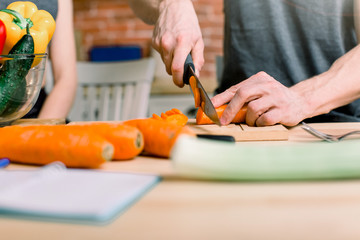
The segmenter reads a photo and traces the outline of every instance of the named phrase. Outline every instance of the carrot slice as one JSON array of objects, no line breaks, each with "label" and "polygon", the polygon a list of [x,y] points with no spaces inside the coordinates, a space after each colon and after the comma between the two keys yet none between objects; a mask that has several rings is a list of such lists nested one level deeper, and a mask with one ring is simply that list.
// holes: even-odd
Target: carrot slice
[{"label": "carrot slice", "polygon": [[194,94],[195,90],[195,89],[199,88],[197,86],[197,82],[195,77],[193,76],[191,76],[189,80],[189,84]]},{"label": "carrot slice", "polygon": [[144,141],[142,133],[137,128],[120,123],[102,122],[90,122],[88,123],[79,124],[73,125],[67,125],[66,128],[73,129],[78,129],[87,132],[91,131],[103,137],[108,141],[113,144],[114,148],[114,153],[113,160],[127,160],[132,159],[137,156],[141,153],[144,147]]},{"label": "carrot slice", "polygon": [[175,108],[169,110],[164,113],[161,113],[161,117],[155,114],[152,115],[152,118],[158,120],[163,120],[176,124],[180,126],[184,126],[187,122],[188,121],[188,117],[179,110]]},{"label": "carrot slice", "polygon": [[184,114],[178,109],[174,108],[170,110],[176,114]]},{"label": "carrot slice", "polygon": [[165,114],[169,116],[177,114],[183,114],[179,109],[173,108],[173,109],[166,111]]},{"label": "carrot slice", "polygon": [[[196,117],[196,122],[198,125],[209,124],[213,124],[213,121],[205,115],[202,108],[199,108]],[[237,123],[244,122],[245,120],[247,110],[247,106],[245,105],[240,109],[232,121],[232,123]],[[215,109],[220,119],[227,105],[225,104]]]},{"label": "carrot slice", "polygon": [[201,106],[200,106],[203,111],[205,107],[205,102],[203,100],[201,103]]},{"label": "carrot slice", "polygon": [[197,82],[195,77],[193,76],[191,76],[189,80],[189,83],[191,87],[194,97],[194,104],[196,108],[199,107],[200,107],[200,92],[198,87],[197,86]]},{"label": "carrot slice", "polygon": [[170,116],[176,114],[174,111],[170,110],[169,110],[164,113],[168,116]]},{"label": "carrot slice", "polygon": [[168,122],[170,122],[176,124],[180,126],[185,126],[188,120],[188,117],[186,115],[182,114],[175,114],[168,116],[166,120]]},{"label": "carrot slice", "polygon": [[167,114],[163,113],[161,113],[161,117],[163,120],[167,120],[165,119],[169,116]]},{"label": "carrot slice", "polygon": [[153,119],[159,120],[163,120],[161,117],[154,113],[152,116]]},{"label": "carrot slice", "polygon": [[39,125],[35,126],[14,126],[4,127],[0,129],[1,138],[0,139],[0,158],[8,158],[13,162],[40,165],[44,165],[56,161],[62,161],[67,167],[90,168],[96,168],[105,162],[111,160],[114,149],[112,144],[97,133],[91,131],[87,132],[79,129],[67,128],[66,125]]},{"label": "carrot slice", "polygon": [[125,121],[124,124],[137,127],[142,133],[144,137],[145,146],[144,147],[144,151],[149,154],[155,156],[169,158],[171,150],[174,144],[177,139],[181,134],[185,134],[194,136],[195,134],[186,126],[180,126],[169,122],[163,121],[158,121],[151,118],[146,119],[136,119]]},{"label": "carrot slice", "polygon": [[199,88],[197,88],[193,91],[194,95],[194,104],[196,108],[200,107],[201,105],[200,92]]}]

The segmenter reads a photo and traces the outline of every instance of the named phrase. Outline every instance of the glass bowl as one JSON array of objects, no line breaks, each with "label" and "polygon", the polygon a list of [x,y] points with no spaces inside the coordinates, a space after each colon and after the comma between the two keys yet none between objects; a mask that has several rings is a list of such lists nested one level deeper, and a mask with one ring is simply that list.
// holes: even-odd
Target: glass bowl
[{"label": "glass bowl", "polygon": [[46,53],[42,54],[22,54],[0,55],[0,125],[7,125],[13,121],[19,119],[29,112],[34,105],[39,95],[44,79],[44,75],[47,57]]}]

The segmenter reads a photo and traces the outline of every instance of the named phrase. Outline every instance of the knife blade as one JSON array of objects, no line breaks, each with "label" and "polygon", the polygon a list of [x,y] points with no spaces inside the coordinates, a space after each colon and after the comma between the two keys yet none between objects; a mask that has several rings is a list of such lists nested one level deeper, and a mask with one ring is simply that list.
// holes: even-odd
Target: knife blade
[{"label": "knife blade", "polygon": [[[219,126],[221,126],[218,115],[210,99],[198,78],[195,73],[195,67],[192,59],[191,54],[188,54],[184,64],[184,71],[183,80],[184,84],[190,85],[189,81],[190,77],[194,77],[196,80],[196,87],[199,88],[200,96],[200,102],[204,102],[203,112],[216,124]],[[193,95],[194,95],[191,85],[190,89]]]}]

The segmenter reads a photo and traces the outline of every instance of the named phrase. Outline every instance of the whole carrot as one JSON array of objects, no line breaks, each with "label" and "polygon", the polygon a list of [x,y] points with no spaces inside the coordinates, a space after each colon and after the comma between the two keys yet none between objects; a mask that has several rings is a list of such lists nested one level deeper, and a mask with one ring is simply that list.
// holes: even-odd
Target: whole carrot
[{"label": "whole carrot", "polygon": [[86,132],[82,130],[66,128],[66,125],[39,125],[37,126],[12,126],[0,128],[0,158],[8,158],[13,162],[40,165],[44,165],[56,161],[62,161],[67,167],[92,168],[97,168],[103,163],[112,159],[113,153],[113,148],[112,144],[94,132]]},{"label": "whole carrot", "polygon": [[85,131],[92,131],[100,135],[113,144],[114,148],[114,153],[113,160],[126,160],[131,159],[135,157],[141,153],[144,147],[144,141],[143,136],[140,130],[135,127],[119,123],[111,122],[88,122],[71,125],[66,125],[67,128],[75,129],[79,129]]},{"label": "whole carrot", "polygon": [[[199,125],[210,124],[214,124],[214,122],[208,117],[206,115],[203,111],[202,108],[199,108],[196,117],[196,123]],[[247,110],[247,106],[245,105],[240,109],[231,122],[234,123],[238,123],[245,122],[245,119]],[[220,119],[227,105],[225,104],[215,109]]]},{"label": "whole carrot", "polygon": [[144,147],[144,151],[149,154],[160,157],[169,157],[172,148],[178,136],[182,134],[195,135],[188,127],[179,125],[164,121],[160,121],[152,118],[146,119],[137,119],[125,121],[124,124],[130,125],[138,128],[143,134],[145,143]]}]

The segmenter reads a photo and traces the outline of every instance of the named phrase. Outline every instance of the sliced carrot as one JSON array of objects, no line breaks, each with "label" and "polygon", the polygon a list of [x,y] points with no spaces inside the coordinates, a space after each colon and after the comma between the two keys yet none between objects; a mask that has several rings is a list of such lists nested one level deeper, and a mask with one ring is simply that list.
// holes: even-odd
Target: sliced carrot
[{"label": "sliced carrot", "polygon": [[196,108],[199,107],[200,107],[200,92],[198,87],[197,86],[197,82],[195,77],[193,76],[191,76],[189,80],[189,84],[192,90],[194,97],[194,104]]},{"label": "sliced carrot", "polygon": [[175,108],[171,109],[172,112],[176,114],[184,114],[178,109]]},{"label": "sliced carrot", "polygon": [[172,109],[167,111],[164,113],[168,116],[174,115],[175,114],[180,114],[175,111],[173,110],[175,109]]},{"label": "sliced carrot", "polygon": [[180,126],[185,126],[188,120],[188,117],[186,115],[182,114],[175,114],[168,116],[166,120],[168,122],[170,122],[176,124]]},{"label": "sliced carrot", "polygon": [[201,103],[201,106],[200,106],[203,111],[205,107],[205,102],[203,100]]},{"label": "sliced carrot", "polygon": [[150,118],[146,119],[137,119],[125,121],[124,124],[125,124],[137,127],[143,134],[145,143],[144,150],[147,153],[154,156],[163,157],[168,158],[170,154],[172,148],[177,138],[182,134],[195,135],[189,128],[185,126],[181,126],[168,122],[164,121],[160,121]]},{"label": "sliced carrot", "polygon": [[[209,124],[213,124],[213,121],[205,115],[202,108],[199,108],[196,117],[196,123],[199,125]],[[245,105],[240,109],[232,121],[232,123],[237,123],[244,122],[245,120],[247,110],[247,106]],[[225,104],[215,109],[220,119],[227,105]]]},{"label": "sliced carrot", "polygon": [[152,116],[153,119],[162,120],[163,120],[161,117],[154,113]]},{"label": "sliced carrot", "polygon": [[14,126],[4,127],[0,129],[0,158],[8,158],[13,162],[40,165],[44,165],[56,161],[62,161],[67,167],[90,168],[96,168],[105,162],[111,160],[114,150],[113,145],[103,137],[91,131],[87,132],[79,129],[75,129],[67,128],[66,125],[38,125],[36,126]]},{"label": "sliced carrot", "polygon": [[170,110],[169,110],[164,113],[161,113],[161,117],[155,114],[152,115],[152,118],[158,120],[162,120],[176,124],[180,126],[185,126],[188,120],[188,117],[179,110],[175,108],[174,108]]},{"label": "sliced carrot", "polygon": [[131,159],[135,157],[141,153],[144,147],[144,141],[142,133],[135,127],[129,126],[121,123],[103,122],[90,122],[88,123],[79,124],[73,125],[68,125],[65,127],[72,129],[78,129],[87,132],[91,131],[96,133],[103,137],[114,145],[114,153],[113,160],[127,160]]},{"label": "sliced carrot", "polygon": [[167,120],[165,119],[169,116],[165,113],[161,113],[161,117],[163,120]]},{"label": "sliced carrot", "polygon": [[197,82],[195,77],[193,76],[191,76],[189,80],[189,84],[191,88],[193,93],[195,92],[195,89],[199,88],[197,86]]},{"label": "sliced carrot", "polygon": [[199,88],[197,88],[193,91],[194,97],[194,104],[196,108],[200,107],[201,105],[200,93]]}]

